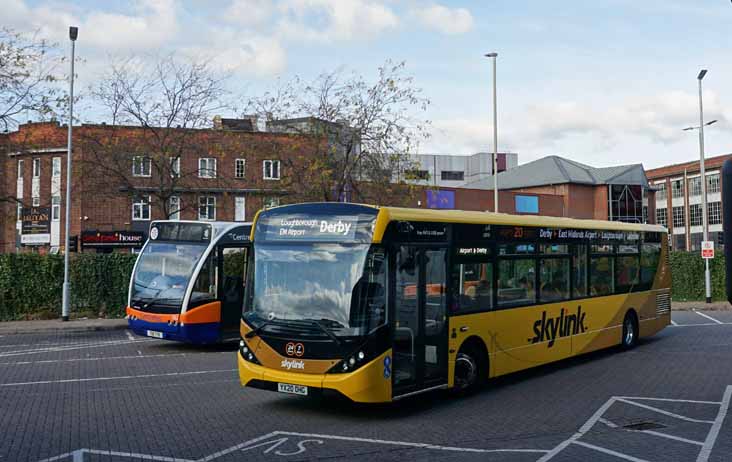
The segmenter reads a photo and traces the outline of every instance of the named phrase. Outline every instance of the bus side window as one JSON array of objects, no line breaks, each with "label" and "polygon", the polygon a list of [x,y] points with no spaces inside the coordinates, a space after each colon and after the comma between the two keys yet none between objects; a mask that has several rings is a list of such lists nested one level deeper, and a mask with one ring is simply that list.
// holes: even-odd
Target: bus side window
[{"label": "bus side window", "polygon": [[451,311],[454,313],[485,311],[492,309],[493,295],[493,263],[458,263],[453,265],[452,269],[453,291],[453,297]]},{"label": "bus side window", "polygon": [[222,286],[223,292],[222,297],[225,301],[232,302],[241,301],[243,295],[247,261],[247,248],[227,248],[222,249],[223,266],[223,277]]},{"label": "bus side window", "polygon": [[640,283],[644,290],[649,290],[653,284],[657,270],[660,257],[661,247],[661,243],[644,243],[641,248]]},{"label": "bus side window", "polygon": [[614,268],[615,264],[614,251],[614,246],[610,245],[591,245],[590,272],[590,296],[612,295],[615,291],[615,275]]},{"label": "bus side window", "polygon": [[573,298],[582,298],[587,296],[587,273],[588,269],[587,258],[587,244],[572,244],[570,247],[572,262]]},{"label": "bus side window", "polygon": [[617,292],[628,292],[636,289],[639,282],[639,273],[640,267],[638,245],[618,245],[618,255],[616,258],[616,270],[615,272],[616,284],[615,288]]},{"label": "bus side window", "polygon": [[217,296],[217,274],[218,270],[216,262],[216,252],[212,252],[207,258],[193,286],[191,296],[191,304],[198,304],[203,302],[216,300]]}]

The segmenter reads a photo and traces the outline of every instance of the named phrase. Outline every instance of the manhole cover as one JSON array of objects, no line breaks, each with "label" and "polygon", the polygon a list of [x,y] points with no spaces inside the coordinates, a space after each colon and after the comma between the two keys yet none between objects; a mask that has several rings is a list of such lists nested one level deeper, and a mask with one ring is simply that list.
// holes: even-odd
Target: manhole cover
[{"label": "manhole cover", "polygon": [[666,428],[666,426],[662,424],[656,422],[650,421],[643,421],[641,422],[633,423],[631,424],[625,425],[622,427],[629,430],[638,431],[653,430],[657,429]]}]

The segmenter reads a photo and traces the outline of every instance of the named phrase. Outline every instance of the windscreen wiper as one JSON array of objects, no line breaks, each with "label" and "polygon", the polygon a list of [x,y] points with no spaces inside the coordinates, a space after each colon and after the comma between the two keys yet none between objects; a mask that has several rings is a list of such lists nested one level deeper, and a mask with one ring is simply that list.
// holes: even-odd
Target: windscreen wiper
[{"label": "windscreen wiper", "polygon": [[255,336],[259,335],[263,328],[265,327],[273,321],[273,319],[269,319],[267,320],[266,320],[261,324],[249,332],[245,334],[245,338],[249,339]]},{"label": "windscreen wiper", "polygon": [[311,323],[311,325],[315,325],[336,343],[340,346],[343,346],[343,341],[330,331],[320,320],[312,319],[305,319],[304,321]]}]

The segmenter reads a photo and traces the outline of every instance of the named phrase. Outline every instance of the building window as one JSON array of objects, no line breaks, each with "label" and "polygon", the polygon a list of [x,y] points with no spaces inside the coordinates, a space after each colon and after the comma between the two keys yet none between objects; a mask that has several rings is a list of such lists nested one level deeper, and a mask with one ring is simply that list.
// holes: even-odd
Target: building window
[{"label": "building window", "polygon": [[53,222],[54,221],[59,221],[60,219],[60,196],[53,196],[52,199],[52,208],[51,213]]},{"label": "building window", "polygon": [[263,163],[263,178],[266,180],[280,180],[280,160],[264,160]]},{"label": "building window", "polygon": [[132,160],[132,172],[134,177],[151,177],[151,160],[149,157],[141,156],[134,156]]},{"label": "building window", "polygon": [[199,169],[198,176],[201,178],[216,178],[217,174],[216,165],[216,158],[199,158]]},{"label": "building window", "polygon": [[40,206],[40,197],[33,197],[32,200],[32,205],[33,207],[37,207]]},{"label": "building window", "polygon": [[216,200],[215,196],[199,196],[199,209],[198,216],[199,220],[212,221],[216,219]]},{"label": "building window", "polygon": [[171,178],[180,178],[181,174],[180,173],[180,157],[171,157],[170,160],[170,174]]},{"label": "building window", "polygon": [[18,202],[17,205],[17,221],[21,221],[22,219],[22,214],[23,204],[20,202]]},{"label": "building window", "polygon": [[715,193],[720,192],[720,177],[719,173],[715,173],[707,176],[707,193]]},{"label": "building window", "polygon": [[673,223],[672,224],[674,228],[679,228],[685,226],[684,215],[684,209],[683,205],[678,207],[673,207],[672,212]]},{"label": "building window", "polygon": [[17,165],[17,178],[18,180],[22,180],[23,179],[24,171],[24,160],[18,160]]},{"label": "building window", "polygon": [[667,208],[660,208],[656,209],[656,224],[661,225],[665,227],[668,227],[668,223]]},{"label": "building window", "polygon": [[672,198],[679,198],[684,196],[684,193],[683,182],[680,178],[679,180],[675,180],[671,182],[672,196]]},{"label": "building window", "polygon": [[40,178],[41,160],[40,158],[34,158],[33,161],[33,178]]},{"label": "building window", "polygon": [[52,160],[52,176],[55,177],[60,177],[61,175],[61,158],[59,157],[54,157]]},{"label": "building window", "polygon": [[235,178],[242,179],[245,177],[245,159],[235,159]]},{"label": "building window", "polygon": [[442,171],[441,174],[441,179],[444,181],[463,181],[464,179],[464,171]]},{"label": "building window", "polygon": [[700,196],[702,193],[702,185],[700,176],[699,177],[691,178],[688,181],[689,196]]},{"label": "building window", "polygon": [[143,221],[150,220],[150,196],[136,198],[133,203],[132,210],[132,221]]},{"label": "building window", "polygon": [[245,197],[239,196],[241,197],[235,197],[235,216],[234,221],[246,221],[246,201]]},{"label": "building window", "polygon": [[702,208],[701,204],[692,204],[689,209],[690,219],[690,226],[702,226]]},{"label": "building window", "polygon": [[655,196],[657,201],[665,200],[667,199],[667,195],[666,184],[665,182],[662,183],[654,184],[653,187],[656,188],[656,196]]},{"label": "building window", "polygon": [[263,208],[266,209],[279,206],[280,204],[280,198],[276,196],[271,196],[269,197],[265,197],[263,201]]},{"label": "building window", "polygon": [[170,220],[180,220],[180,196],[170,196],[169,201],[169,211],[168,215]]},{"label": "building window", "polygon": [[712,202],[707,204],[708,210],[708,224],[712,225],[722,224],[721,215],[721,202]]},{"label": "building window", "polygon": [[610,206],[611,220],[618,221],[639,223],[643,223],[643,212],[642,208],[643,194],[642,187],[638,185],[610,185]]}]

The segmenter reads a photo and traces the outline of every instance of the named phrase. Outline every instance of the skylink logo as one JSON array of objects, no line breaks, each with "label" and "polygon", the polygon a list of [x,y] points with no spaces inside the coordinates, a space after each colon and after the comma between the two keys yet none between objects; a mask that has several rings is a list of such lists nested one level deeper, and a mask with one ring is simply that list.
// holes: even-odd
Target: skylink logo
[{"label": "skylink logo", "polygon": [[303,361],[299,360],[283,359],[281,362],[281,368],[284,368],[288,370],[294,369],[298,369],[303,370],[305,365]]},{"label": "skylink logo", "polygon": [[564,337],[585,332],[586,328],[584,322],[586,313],[582,311],[581,306],[578,306],[576,314],[565,314],[564,308],[562,308],[558,317],[547,319],[547,314],[545,310],[542,314],[542,318],[536,321],[533,326],[535,336],[529,340],[531,344],[548,340],[547,348],[553,347],[555,340],[559,337]]}]

